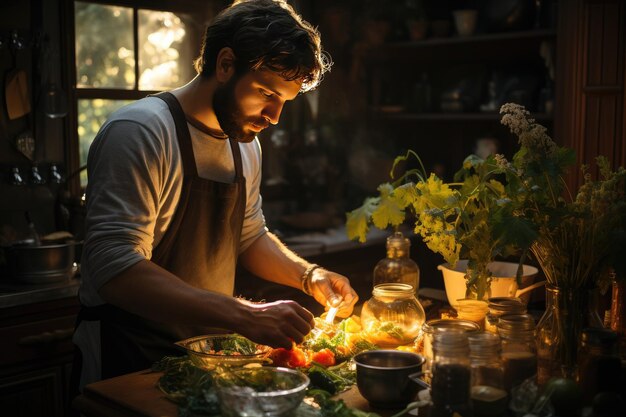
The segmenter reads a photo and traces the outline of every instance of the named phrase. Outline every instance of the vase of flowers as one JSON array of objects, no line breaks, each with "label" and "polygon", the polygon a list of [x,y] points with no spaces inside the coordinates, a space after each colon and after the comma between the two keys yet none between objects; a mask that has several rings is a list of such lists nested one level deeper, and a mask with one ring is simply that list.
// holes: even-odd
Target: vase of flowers
[{"label": "vase of flowers", "polygon": [[516,196],[513,204],[517,216],[528,220],[533,226],[536,236],[529,248],[545,275],[547,283],[547,308],[537,327],[537,336],[540,382],[551,376],[575,377],[579,339],[583,328],[603,326],[601,321],[592,307],[598,287],[607,288],[611,255],[617,243],[615,231],[624,229],[624,214],[626,210],[626,171],[622,167],[613,172],[608,161],[605,157],[596,158],[602,178],[593,181],[585,166],[580,168],[585,172],[585,182],[575,194],[566,188],[562,175],[571,160],[572,152],[557,146],[547,134],[545,128],[535,123],[524,109],[516,105],[506,105],[502,107],[503,121],[520,140],[521,150],[515,156],[510,168],[505,170],[508,181],[520,181],[524,184],[523,191]]}]

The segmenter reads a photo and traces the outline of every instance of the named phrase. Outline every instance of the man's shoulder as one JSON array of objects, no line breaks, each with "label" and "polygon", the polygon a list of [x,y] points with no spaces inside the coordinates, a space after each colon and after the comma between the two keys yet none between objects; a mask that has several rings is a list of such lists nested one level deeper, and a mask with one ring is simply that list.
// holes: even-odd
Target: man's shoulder
[{"label": "man's shoulder", "polygon": [[159,98],[150,96],[140,99],[120,108],[111,114],[107,122],[113,122],[126,121],[133,122],[145,126],[153,126],[156,124],[169,124],[173,121],[166,103]]}]

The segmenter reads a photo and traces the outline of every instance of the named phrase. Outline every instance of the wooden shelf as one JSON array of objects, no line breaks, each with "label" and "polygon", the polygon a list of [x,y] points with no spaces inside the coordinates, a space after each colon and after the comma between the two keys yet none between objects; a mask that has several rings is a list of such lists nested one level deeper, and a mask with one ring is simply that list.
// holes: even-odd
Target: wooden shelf
[{"label": "wooden shelf", "polygon": [[557,37],[554,29],[536,29],[524,31],[489,34],[481,34],[465,37],[432,38],[421,41],[388,43],[372,49],[368,52],[368,59],[374,64],[384,64],[391,60],[403,62],[422,62],[435,60],[450,62],[482,61],[486,59],[492,59],[500,61],[504,59],[525,61],[530,57],[538,57],[539,47],[542,41],[553,40]]},{"label": "wooden shelf", "polygon": [[[393,121],[429,122],[499,122],[502,116],[497,113],[429,113],[385,112],[380,111],[375,108],[371,108],[371,113],[374,118]],[[539,122],[549,122],[553,120],[553,115],[544,113],[531,114]]]}]

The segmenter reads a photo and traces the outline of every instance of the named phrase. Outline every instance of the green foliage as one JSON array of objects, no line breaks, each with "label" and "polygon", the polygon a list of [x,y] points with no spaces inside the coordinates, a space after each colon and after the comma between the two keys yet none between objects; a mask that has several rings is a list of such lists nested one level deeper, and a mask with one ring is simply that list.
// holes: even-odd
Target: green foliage
[{"label": "green foliage", "polygon": [[356,374],[355,370],[351,368],[349,360],[328,368],[315,363],[306,371],[311,380],[311,388],[316,388],[323,389],[332,394],[338,393],[350,387],[356,383]]},{"label": "green foliage", "polygon": [[154,372],[165,372],[156,385],[169,399],[178,405],[179,416],[199,416],[216,417],[221,415],[220,408],[211,373],[194,366],[187,356],[181,357],[165,357],[151,367]]},{"label": "green foliage", "polygon": [[[172,401],[177,404],[179,417],[216,417],[221,416],[220,405],[214,383],[214,372],[195,367],[188,356],[181,357],[165,357],[151,366],[153,372],[164,372],[157,383],[157,387]],[[341,400],[331,398],[334,393],[342,391],[355,384],[356,380],[355,370],[351,368],[348,361],[338,365],[326,368],[314,363],[308,370],[312,382],[306,396],[312,398],[319,408],[314,407],[305,403],[301,404],[297,413],[297,417],[380,417],[376,414],[363,412],[349,407]],[[252,387],[261,390],[265,390],[269,382],[263,379],[249,381]],[[279,380],[271,383],[281,383]]]},{"label": "green foliage", "polygon": [[415,233],[420,235],[429,249],[442,255],[447,262],[453,265],[462,257],[468,259],[467,281],[468,291],[483,299],[488,293],[491,276],[486,264],[501,256],[520,255],[520,265],[531,250],[544,270],[550,283],[559,277],[567,277],[575,288],[586,282],[596,282],[610,261],[620,271],[626,272],[622,254],[626,252],[624,233],[626,221],[625,184],[626,173],[622,167],[614,173],[605,157],[597,159],[604,180],[592,182],[589,175],[573,201],[565,201],[568,194],[563,176],[576,159],[573,150],[557,146],[547,134],[546,128],[538,124],[522,106],[510,103],[501,107],[502,121],[519,139],[520,148],[509,163],[501,154],[482,159],[475,155],[467,157],[451,183],[445,183],[434,174],[427,176],[417,155],[411,151],[395,160],[392,178],[397,164],[411,157],[418,159],[421,169],[408,171],[392,184],[387,183],[379,186],[379,196],[368,198],[365,205],[347,214],[347,231],[349,238],[364,241],[369,223],[381,229],[401,224],[412,213],[415,219]]}]

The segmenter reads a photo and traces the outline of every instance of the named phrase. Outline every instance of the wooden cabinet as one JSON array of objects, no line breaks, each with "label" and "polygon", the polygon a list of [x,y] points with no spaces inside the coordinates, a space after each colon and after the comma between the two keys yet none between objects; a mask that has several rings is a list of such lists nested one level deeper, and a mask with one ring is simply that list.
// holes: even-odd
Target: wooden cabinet
[{"label": "wooden cabinet", "polygon": [[58,300],[35,303],[2,309],[0,323],[0,414],[8,416],[33,417],[65,415],[73,348],[71,340],[79,302],[76,297]]}]

